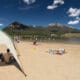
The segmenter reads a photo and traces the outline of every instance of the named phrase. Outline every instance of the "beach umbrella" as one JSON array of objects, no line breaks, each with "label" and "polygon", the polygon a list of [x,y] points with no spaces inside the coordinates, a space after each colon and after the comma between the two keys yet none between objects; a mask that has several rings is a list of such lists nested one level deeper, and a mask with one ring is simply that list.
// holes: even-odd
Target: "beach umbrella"
[{"label": "beach umbrella", "polygon": [[26,77],[25,71],[24,73],[23,67],[19,58],[18,54],[16,53],[18,53],[16,48],[13,42],[9,36],[2,31],[0,29],[0,44],[3,44],[7,46],[7,48],[9,48],[11,52],[19,66],[21,71],[23,72]]}]

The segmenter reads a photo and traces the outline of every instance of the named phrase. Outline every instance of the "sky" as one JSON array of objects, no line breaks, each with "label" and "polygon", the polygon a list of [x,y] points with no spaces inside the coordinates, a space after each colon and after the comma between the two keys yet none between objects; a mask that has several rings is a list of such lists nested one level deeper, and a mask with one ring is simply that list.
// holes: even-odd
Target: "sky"
[{"label": "sky", "polygon": [[68,26],[80,29],[80,0],[0,0],[0,28],[2,28],[6,26],[15,21],[21,22],[22,23],[26,25],[31,25],[46,26],[50,24],[53,24],[58,23],[68,25]]}]

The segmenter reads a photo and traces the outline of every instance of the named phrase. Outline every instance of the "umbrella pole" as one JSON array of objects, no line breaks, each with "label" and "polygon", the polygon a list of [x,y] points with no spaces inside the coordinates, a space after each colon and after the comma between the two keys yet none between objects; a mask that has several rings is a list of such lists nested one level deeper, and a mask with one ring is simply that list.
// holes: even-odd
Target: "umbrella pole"
[{"label": "umbrella pole", "polygon": [[[23,66],[20,67],[19,65],[21,71],[27,79],[27,76],[23,68]],[[14,47],[18,54],[18,56],[21,56],[19,54],[19,52],[14,43],[13,41],[13,43]],[[19,58],[20,57],[18,57],[18,58],[21,63],[21,60]]]}]

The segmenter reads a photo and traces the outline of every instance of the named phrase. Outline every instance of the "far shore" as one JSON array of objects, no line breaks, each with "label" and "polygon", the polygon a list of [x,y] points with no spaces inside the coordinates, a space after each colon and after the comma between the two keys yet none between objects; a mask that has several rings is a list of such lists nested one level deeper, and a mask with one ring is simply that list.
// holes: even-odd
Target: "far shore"
[{"label": "far shore", "polygon": [[[53,40],[37,40],[37,42],[48,43],[58,43],[71,44],[80,44],[80,40],[76,41],[77,40],[73,41],[71,40],[72,41],[60,39],[56,40],[55,39]],[[20,40],[23,42],[34,42],[36,40],[31,40],[27,39],[29,40]]]}]

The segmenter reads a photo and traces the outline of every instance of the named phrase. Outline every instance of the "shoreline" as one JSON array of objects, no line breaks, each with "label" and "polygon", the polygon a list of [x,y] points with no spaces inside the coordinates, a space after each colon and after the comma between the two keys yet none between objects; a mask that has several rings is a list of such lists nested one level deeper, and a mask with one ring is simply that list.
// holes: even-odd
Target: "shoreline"
[{"label": "shoreline", "polygon": [[[53,40],[37,40],[37,42],[42,43],[52,43],[65,44],[76,44],[80,45],[80,42],[67,41],[61,41],[57,40],[59,41]],[[36,40],[21,40],[21,42],[34,42]]]}]

